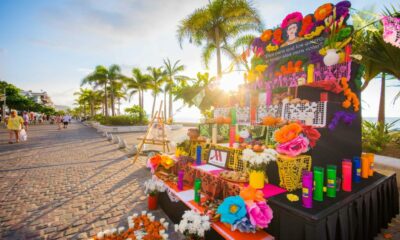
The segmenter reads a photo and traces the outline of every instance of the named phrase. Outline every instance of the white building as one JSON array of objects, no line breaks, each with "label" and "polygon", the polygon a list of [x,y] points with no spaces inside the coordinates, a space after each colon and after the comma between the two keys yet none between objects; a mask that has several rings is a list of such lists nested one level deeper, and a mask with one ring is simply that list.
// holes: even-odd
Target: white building
[{"label": "white building", "polygon": [[21,91],[21,94],[29,98],[30,98],[37,103],[40,104],[51,107],[54,107],[54,105],[50,97],[51,96],[48,96],[47,92],[43,91],[39,92],[33,92],[30,90],[28,91]]}]

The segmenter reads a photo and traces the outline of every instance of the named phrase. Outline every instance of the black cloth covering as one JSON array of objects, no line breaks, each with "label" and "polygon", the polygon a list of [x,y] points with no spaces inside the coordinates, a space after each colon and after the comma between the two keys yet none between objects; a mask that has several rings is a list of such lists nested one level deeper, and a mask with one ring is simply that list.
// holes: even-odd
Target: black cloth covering
[{"label": "black cloth covering", "polygon": [[[336,198],[329,198],[325,196],[323,202],[313,201],[313,209],[307,209],[301,206],[301,194],[300,190],[293,192],[300,197],[300,201],[296,202],[289,202],[286,197],[286,194],[281,194],[268,199],[268,203],[273,211],[273,219],[266,231],[278,240],[365,240],[372,239],[380,232],[381,228],[386,228],[393,217],[399,213],[399,195],[397,186],[396,175],[385,176],[374,172],[374,176],[367,179],[363,179],[360,183],[353,183],[353,187],[352,192],[345,192],[341,191],[337,192]],[[168,216],[175,224],[179,223],[184,211],[190,209],[182,202],[171,202],[166,192],[159,195],[159,205]],[[206,239],[223,239],[217,232],[212,229],[206,233]]]},{"label": "black cloth covering", "polygon": [[399,213],[399,198],[396,177],[395,173],[388,177],[378,173],[374,173],[374,176],[367,179],[363,179],[360,183],[353,183],[351,192],[338,191],[336,198],[329,198],[324,195],[324,202],[313,201],[313,209],[307,209],[301,206],[301,190],[293,192],[300,197],[300,201],[296,202],[289,202],[285,194],[280,194],[269,199],[268,203],[273,210],[274,217],[270,226],[265,230],[277,239],[303,240],[354,240],[352,239],[363,240],[372,239],[380,232],[381,228],[386,228],[393,217]]}]

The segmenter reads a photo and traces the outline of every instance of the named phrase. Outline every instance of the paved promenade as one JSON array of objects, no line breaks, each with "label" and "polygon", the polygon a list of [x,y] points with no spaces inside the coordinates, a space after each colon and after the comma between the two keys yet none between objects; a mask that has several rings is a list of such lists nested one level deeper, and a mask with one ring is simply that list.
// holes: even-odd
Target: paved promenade
[{"label": "paved promenade", "polygon": [[[117,145],[112,144],[94,130],[79,123],[74,123],[66,130],[58,131],[54,125],[48,125],[32,126],[28,134],[29,138],[27,142],[9,145],[7,141],[8,136],[5,129],[0,129],[0,239],[85,239],[96,234],[100,230],[112,227],[123,226],[127,227],[127,216],[147,208],[147,204],[142,185],[145,179],[150,177],[150,173],[144,166],[144,157],[134,165],[126,156],[124,152],[117,149]],[[161,210],[156,210],[155,215],[162,217],[166,217]],[[171,239],[179,239],[174,234]],[[170,230],[174,226],[170,222]]]}]

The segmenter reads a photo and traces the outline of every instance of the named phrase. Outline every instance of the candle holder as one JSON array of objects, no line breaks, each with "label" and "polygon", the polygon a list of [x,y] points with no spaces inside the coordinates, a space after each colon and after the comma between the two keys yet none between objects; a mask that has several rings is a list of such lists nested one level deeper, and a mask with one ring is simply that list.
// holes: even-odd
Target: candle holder
[{"label": "candle holder", "polygon": [[344,159],[342,162],[342,187],[343,191],[350,192],[351,192],[352,188],[352,164],[351,160],[347,159]]},{"label": "candle holder", "polygon": [[355,156],[354,158],[353,156],[353,182],[357,183],[361,181],[361,164],[360,157]]},{"label": "candle holder", "polygon": [[313,194],[313,173],[310,171],[303,171],[302,180],[302,203],[305,208],[312,208]]},{"label": "candle holder", "polygon": [[334,165],[328,165],[327,168],[327,196],[332,198],[336,197],[336,185],[337,171],[337,167]]},{"label": "candle holder", "polygon": [[324,168],[320,167],[315,167],[313,168],[314,172],[314,188],[313,199],[317,201],[323,201],[323,192],[324,174]]}]

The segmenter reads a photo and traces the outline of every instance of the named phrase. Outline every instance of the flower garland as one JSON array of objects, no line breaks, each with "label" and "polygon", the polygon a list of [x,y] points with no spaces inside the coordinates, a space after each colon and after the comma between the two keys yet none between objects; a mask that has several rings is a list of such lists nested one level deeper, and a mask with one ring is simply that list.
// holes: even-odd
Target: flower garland
[{"label": "flower garland", "polygon": [[328,126],[328,130],[333,131],[337,126],[341,120],[347,125],[350,125],[356,117],[356,114],[348,112],[342,111],[336,111],[332,120]]},{"label": "flower garland", "polygon": [[347,99],[343,101],[342,106],[347,109],[353,104],[354,111],[357,112],[359,111],[360,102],[357,96],[354,92],[352,92],[347,82],[347,78],[343,77],[342,79],[341,77],[341,86],[342,84],[344,94],[346,98]]},{"label": "flower garland", "polygon": [[178,232],[178,231],[185,235],[187,237],[191,237],[196,239],[200,237],[200,238],[204,237],[206,231],[210,230],[211,224],[207,215],[201,215],[195,211],[193,210],[188,210],[186,211],[185,211],[179,224],[175,224],[175,231]]}]

